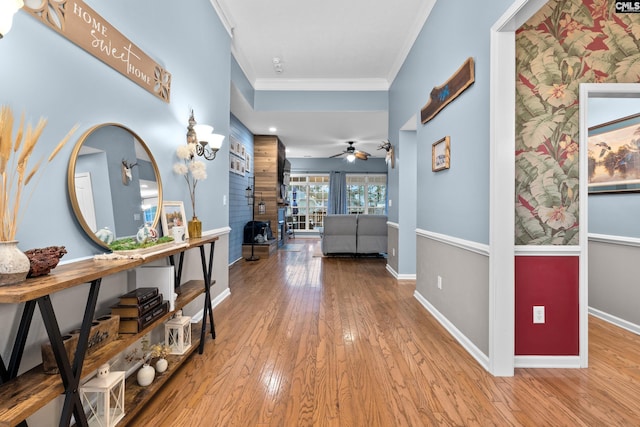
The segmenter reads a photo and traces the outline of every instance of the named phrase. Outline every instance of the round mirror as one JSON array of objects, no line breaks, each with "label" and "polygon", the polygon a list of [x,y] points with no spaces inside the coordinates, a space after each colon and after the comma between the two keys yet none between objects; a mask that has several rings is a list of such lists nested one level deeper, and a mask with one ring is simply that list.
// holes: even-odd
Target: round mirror
[{"label": "round mirror", "polygon": [[78,221],[89,237],[100,246],[108,248],[106,234],[115,239],[135,237],[138,230],[148,222],[156,229],[159,222],[162,203],[162,189],[160,176],[157,166],[149,149],[139,136],[129,129],[119,124],[107,123],[92,127],[81,136],[72,153],[68,171],[68,190],[71,204]]}]

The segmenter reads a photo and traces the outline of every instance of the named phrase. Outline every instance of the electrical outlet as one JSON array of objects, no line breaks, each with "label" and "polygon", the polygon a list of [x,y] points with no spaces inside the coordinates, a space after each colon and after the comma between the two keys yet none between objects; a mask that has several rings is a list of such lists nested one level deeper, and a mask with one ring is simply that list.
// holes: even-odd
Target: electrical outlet
[{"label": "electrical outlet", "polygon": [[226,206],[227,202],[227,196],[225,195],[223,195],[223,206]]},{"label": "electrical outlet", "polygon": [[395,256],[396,255],[395,248],[392,248],[392,256]]},{"label": "electrical outlet", "polygon": [[543,306],[533,306],[533,323],[536,324],[544,324],[545,322],[545,307]]},{"label": "electrical outlet", "polygon": [[438,289],[442,290],[442,278],[439,274],[437,277],[437,283]]},{"label": "electrical outlet", "polygon": [[390,198],[388,201],[388,206],[391,207],[392,205],[392,201]]}]

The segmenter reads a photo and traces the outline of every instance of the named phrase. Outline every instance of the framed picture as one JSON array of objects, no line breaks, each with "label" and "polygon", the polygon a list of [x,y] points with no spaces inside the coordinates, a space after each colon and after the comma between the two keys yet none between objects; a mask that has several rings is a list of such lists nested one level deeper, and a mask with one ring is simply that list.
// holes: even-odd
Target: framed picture
[{"label": "framed picture", "polygon": [[450,136],[445,136],[445,137],[436,142],[432,144],[432,171],[439,171],[450,168]]},{"label": "framed picture", "polygon": [[589,194],[598,193],[606,193],[636,191],[640,191],[640,113],[591,127],[588,131],[588,190]]},{"label": "framed picture", "polygon": [[175,226],[185,226],[185,238],[189,238],[188,233],[187,221],[185,213],[184,205],[182,201],[163,201],[161,219],[163,235],[166,236],[171,236],[171,229]]},{"label": "framed picture", "polygon": [[243,159],[245,158],[246,148],[239,140],[234,137],[235,136],[230,135],[229,139],[230,141],[230,153]]},{"label": "framed picture", "polygon": [[248,172],[246,173],[251,172],[251,157],[248,151],[247,151],[245,155],[245,171]]},{"label": "framed picture", "polygon": [[230,169],[229,167],[230,172],[235,173],[236,173],[235,165],[236,159],[236,158],[232,156],[231,155],[229,159],[230,163]]}]

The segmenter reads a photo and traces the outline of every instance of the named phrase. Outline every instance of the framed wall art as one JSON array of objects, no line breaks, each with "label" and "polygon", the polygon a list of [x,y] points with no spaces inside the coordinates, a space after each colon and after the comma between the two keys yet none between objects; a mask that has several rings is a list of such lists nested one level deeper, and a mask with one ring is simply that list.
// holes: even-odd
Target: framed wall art
[{"label": "framed wall art", "polygon": [[168,236],[172,235],[171,229],[175,226],[184,226],[185,239],[189,237],[188,234],[187,221],[185,213],[184,205],[182,201],[163,201],[162,206],[162,213],[161,220],[163,235]]},{"label": "framed wall art", "polygon": [[640,113],[588,128],[588,190],[589,194],[636,191],[640,191]]},{"label": "framed wall art", "polygon": [[247,153],[246,146],[243,144],[237,139],[233,136],[231,134],[229,138],[230,142],[230,153],[242,159],[245,159],[246,153]]},{"label": "framed wall art", "polygon": [[432,144],[432,171],[436,172],[439,171],[450,168],[450,137],[446,135],[445,137],[436,142]]}]

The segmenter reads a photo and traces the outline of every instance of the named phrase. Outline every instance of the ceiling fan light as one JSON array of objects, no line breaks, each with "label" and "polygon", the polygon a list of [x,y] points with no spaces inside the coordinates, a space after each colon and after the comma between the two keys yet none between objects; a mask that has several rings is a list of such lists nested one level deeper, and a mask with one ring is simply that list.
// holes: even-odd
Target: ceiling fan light
[{"label": "ceiling fan light", "polygon": [[356,157],[353,153],[349,153],[346,157],[347,161],[351,163],[355,161]]}]

